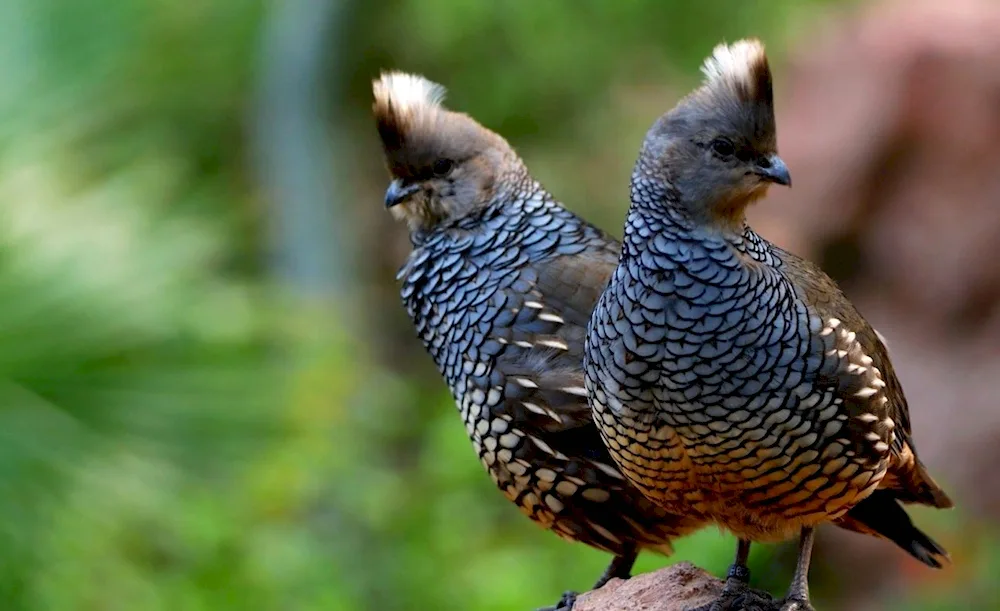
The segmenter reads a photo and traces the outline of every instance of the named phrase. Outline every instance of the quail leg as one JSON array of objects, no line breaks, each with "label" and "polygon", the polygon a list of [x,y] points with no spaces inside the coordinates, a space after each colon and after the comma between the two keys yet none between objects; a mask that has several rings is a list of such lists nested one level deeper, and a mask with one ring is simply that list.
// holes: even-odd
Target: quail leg
[{"label": "quail leg", "polygon": [[788,592],[782,604],[781,611],[814,611],[809,601],[808,573],[815,534],[814,528],[802,528],[799,546],[799,551],[796,569]]},{"label": "quail leg", "polygon": [[592,589],[596,590],[604,586],[613,578],[628,579],[631,577],[631,572],[637,558],[639,552],[633,546],[629,546],[619,554],[614,557],[602,575],[595,583]]},{"label": "quail leg", "polygon": [[[631,577],[631,572],[639,552],[633,547],[629,547],[613,558],[601,576],[595,583],[592,589],[596,590],[604,586],[613,578],[627,579]],[[566,591],[555,606],[542,608],[536,611],[571,611],[575,602],[577,594],[571,591]]]},{"label": "quail leg", "polygon": [[749,540],[739,539],[734,563],[730,566],[724,588],[720,597],[711,603],[696,608],[690,611],[724,611],[750,609],[764,609],[769,607],[772,601],[749,589],[750,570],[747,565],[751,542]]},{"label": "quail leg", "polygon": [[723,591],[723,595],[730,594],[740,594],[748,588],[750,577],[750,571],[747,565],[751,543],[749,540],[739,539],[734,563],[729,568],[727,577]]}]

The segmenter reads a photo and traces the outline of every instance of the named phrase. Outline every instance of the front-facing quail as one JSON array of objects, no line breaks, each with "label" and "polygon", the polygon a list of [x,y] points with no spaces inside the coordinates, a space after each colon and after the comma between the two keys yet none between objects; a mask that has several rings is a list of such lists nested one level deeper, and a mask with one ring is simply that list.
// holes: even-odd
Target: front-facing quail
[{"label": "front-facing quail", "polygon": [[[669,553],[671,540],[702,525],[699,521],[655,505],[627,482],[613,463],[592,420],[582,377],[584,337],[592,309],[617,262],[620,244],[559,205],[529,174],[523,162],[503,138],[464,115],[442,107],[443,88],[418,76],[390,72],[374,82],[374,113],[391,180],[384,202],[396,218],[408,224],[413,249],[399,273],[403,303],[419,335],[451,391],[477,455],[499,489],[531,519],[565,539],[579,541],[615,555],[597,588],[612,577],[627,578],[640,549]],[[562,609],[572,606],[572,595],[560,602]]]},{"label": "front-facing quail", "polygon": [[634,168],[621,259],[593,314],[586,342],[586,381],[596,421],[613,458],[629,479],[649,497],[673,512],[690,512],[717,523],[739,537],[737,555],[724,596],[712,608],[728,608],[748,576],[745,563],[751,541],[777,541],[800,535],[799,562],[783,608],[809,609],[807,578],[814,528],[823,521],[890,539],[927,564],[939,567],[947,552],[913,526],[900,503],[915,503],[944,508],[953,504],[920,463],[912,440],[907,403],[882,340],[830,278],[816,266],[769,243],[747,226],[744,210],[773,184],[790,185],[789,171],[777,155],[770,69],[761,43],[749,40],[717,47],[704,64],[705,82],[650,128]]}]

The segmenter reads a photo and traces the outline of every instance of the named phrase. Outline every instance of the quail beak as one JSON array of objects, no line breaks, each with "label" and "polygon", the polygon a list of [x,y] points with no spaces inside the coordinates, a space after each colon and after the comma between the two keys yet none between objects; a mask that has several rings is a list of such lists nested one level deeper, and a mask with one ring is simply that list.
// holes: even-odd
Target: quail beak
[{"label": "quail beak", "polygon": [[404,202],[419,190],[419,185],[414,183],[408,184],[404,184],[402,180],[397,178],[392,180],[385,194],[385,208],[388,209]]},{"label": "quail beak", "polygon": [[776,155],[772,155],[759,161],[757,165],[756,172],[763,180],[786,186],[791,186],[791,179],[789,171],[786,165],[782,159]]}]

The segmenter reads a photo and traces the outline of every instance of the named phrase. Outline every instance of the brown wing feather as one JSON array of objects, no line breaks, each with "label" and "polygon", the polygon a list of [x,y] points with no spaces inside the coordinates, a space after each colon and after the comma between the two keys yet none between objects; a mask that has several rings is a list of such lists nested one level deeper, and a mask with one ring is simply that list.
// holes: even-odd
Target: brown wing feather
[{"label": "brown wing feather", "polygon": [[[497,357],[491,380],[498,384],[503,400],[491,402],[492,418],[509,422],[508,432],[524,438],[523,444],[511,439],[513,461],[507,467],[492,470],[501,489],[529,516],[568,539],[584,540],[597,547],[621,554],[624,537],[642,548],[669,555],[672,539],[703,526],[701,518],[672,514],[650,502],[621,475],[603,443],[591,415],[583,380],[584,333],[594,306],[615,267],[619,250],[618,244],[610,241],[603,247],[589,249],[585,254],[556,256],[520,270],[520,277],[498,296],[507,312],[493,330],[505,345]],[[545,488],[556,488],[559,510],[549,515],[549,507],[526,501],[535,497],[546,498]],[[555,479],[549,483],[535,481],[542,472]],[[483,387],[485,393],[494,387]]]},{"label": "brown wing feather", "polygon": [[[826,321],[833,319],[840,321],[838,329],[853,334],[856,354],[851,354],[851,345],[840,346],[847,351],[845,372],[850,365],[854,365],[849,375],[841,375],[841,387],[849,401],[856,404],[856,410],[873,414],[876,420],[868,423],[879,437],[890,445],[890,463],[887,474],[880,484],[880,489],[892,490],[900,501],[907,503],[919,503],[941,508],[953,507],[952,501],[930,475],[917,456],[912,436],[908,405],[900,382],[892,366],[887,349],[877,333],[846,297],[834,281],[817,266],[792,254],[775,248],[801,296],[812,309]],[[866,397],[856,395],[866,382],[875,391]],[[872,377],[876,372],[880,381],[872,383]],[[858,435],[864,436],[867,431],[857,430]],[[858,373],[858,367],[868,370]]]},{"label": "brown wing feather", "polygon": [[584,337],[591,312],[616,265],[619,247],[610,241],[605,249],[589,251],[586,255],[556,257],[535,268],[526,268],[524,274],[534,280],[528,293],[518,292],[512,287],[505,291],[506,306],[514,317],[504,331],[505,350],[497,357],[497,370],[504,372],[504,403],[497,407],[515,415],[517,420],[551,432],[594,424],[587,401],[582,369]]}]

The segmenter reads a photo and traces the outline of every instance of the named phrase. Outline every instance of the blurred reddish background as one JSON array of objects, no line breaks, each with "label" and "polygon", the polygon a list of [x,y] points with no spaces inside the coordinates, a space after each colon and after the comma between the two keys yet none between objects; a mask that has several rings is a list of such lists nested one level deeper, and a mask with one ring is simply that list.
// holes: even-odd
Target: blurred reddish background
[{"label": "blurred reddish background", "polygon": [[[979,533],[1000,516],[1000,319],[1000,4],[986,0],[885,1],[822,25],[792,46],[778,106],[779,147],[793,174],[794,189],[776,191],[751,214],[758,229],[772,240],[822,264],[839,282],[876,328],[884,334],[909,399],[915,435],[924,460],[952,490],[971,523],[945,537],[957,563],[976,562],[978,546],[996,546],[996,539],[980,538]],[[827,530],[823,536],[837,544],[821,547],[836,557],[831,563],[849,562],[863,569],[852,573],[870,576],[868,582],[848,584],[856,589],[845,609],[878,609],[878,604],[865,605],[870,586],[899,587],[886,581],[886,574],[921,581],[938,577],[919,570],[883,571],[884,564],[912,564],[876,541]]]}]

